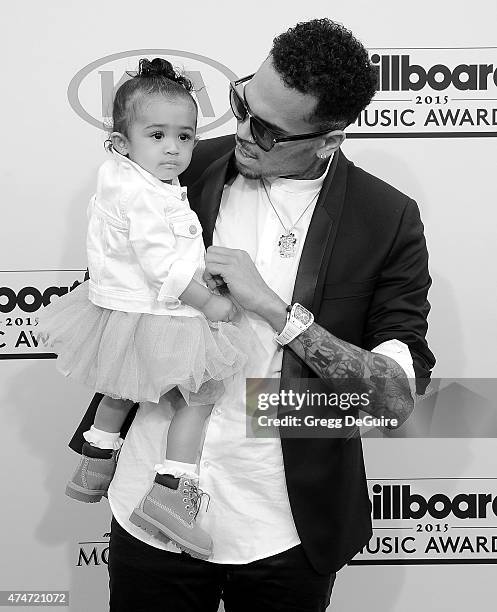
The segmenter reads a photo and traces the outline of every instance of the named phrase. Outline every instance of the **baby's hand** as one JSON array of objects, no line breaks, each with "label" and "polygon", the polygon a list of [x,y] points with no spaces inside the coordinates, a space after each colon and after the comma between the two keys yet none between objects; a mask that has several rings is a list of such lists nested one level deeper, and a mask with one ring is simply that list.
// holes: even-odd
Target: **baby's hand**
[{"label": "baby's hand", "polygon": [[228,322],[233,320],[237,313],[237,309],[231,300],[226,297],[212,294],[201,310],[208,319],[214,322],[221,321]]}]

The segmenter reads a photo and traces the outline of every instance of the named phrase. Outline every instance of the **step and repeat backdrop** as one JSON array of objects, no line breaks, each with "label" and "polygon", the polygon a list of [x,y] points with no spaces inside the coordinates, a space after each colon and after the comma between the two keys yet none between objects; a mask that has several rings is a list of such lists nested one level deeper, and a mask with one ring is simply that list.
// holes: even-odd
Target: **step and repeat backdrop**
[{"label": "step and repeat backdrop", "polygon": [[0,591],[69,591],[69,608],[75,612],[108,609],[107,564],[110,514],[107,503],[82,505],[63,496],[65,484],[78,459],[65,445],[93,393],[57,375],[46,337],[37,330],[42,308],[75,288],[85,277],[86,205],[95,188],[96,170],[106,156],[103,146],[113,92],[142,57],[164,57],[187,72],[198,90],[200,138],[233,133],[236,126],[228,103],[228,81],[254,72],[267,55],[273,37],[299,21],[326,16],[347,25],[365,45],[378,72],[378,91],[371,104],[349,130],[343,152],[357,164],[412,196],[419,204],[426,231],[433,284],[430,295],[429,343],[437,358],[434,383],[421,406],[432,422],[431,437],[383,439],[371,432],[364,442],[374,533],[367,547],[339,574],[329,609],[346,612],[364,607],[385,612],[462,612],[470,607],[491,608],[495,600],[494,583],[497,560],[497,443],[494,438],[496,407],[492,381],[496,373],[497,256],[495,179],[497,172],[497,8],[493,0],[420,2],[401,6],[393,0],[363,1],[256,2],[239,6],[226,1],[171,4],[151,0],[27,2],[4,8],[2,83],[0,267],[0,457],[2,468]]}]

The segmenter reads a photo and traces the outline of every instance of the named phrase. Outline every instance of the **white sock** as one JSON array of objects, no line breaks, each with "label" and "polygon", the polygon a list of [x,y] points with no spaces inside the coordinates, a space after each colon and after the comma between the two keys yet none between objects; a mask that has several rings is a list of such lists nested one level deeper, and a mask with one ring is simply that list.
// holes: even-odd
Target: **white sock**
[{"label": "white sock", "polygon": [[92,425],[89,431],[84,432],[83,435],[84,439],[92,445],[100,449],[117,450],[122,446],[123,441],[120,437],[120,432],[115,433],[103,431],[96,428]]},{"label": "white sock", "polygon": [[158,464],[154,466],[155,471],[159,474],[170,474],[177,478],[185,475],[196,478],[198,477],[198,469],[196,464],[192,464],[165,459],[162,464]]}]

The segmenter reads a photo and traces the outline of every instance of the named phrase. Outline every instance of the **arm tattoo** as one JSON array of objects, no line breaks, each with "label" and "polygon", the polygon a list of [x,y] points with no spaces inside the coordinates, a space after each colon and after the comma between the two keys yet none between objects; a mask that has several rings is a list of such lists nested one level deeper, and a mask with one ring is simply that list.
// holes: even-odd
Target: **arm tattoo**
[{"label": "arm tattoo", "polygon": [[397,418],[400,425],[408,418],[413,409],[414,404],[410,390],[409,382],[403,369],[396,361],[386,356],[368,351],[339,339],[315,323],[288,345],[320,378],[331,379],[334,389],[347,386],[350,391],[350,380],[354,379],[370,393],[371,401],[368,411],[379,417]]}]

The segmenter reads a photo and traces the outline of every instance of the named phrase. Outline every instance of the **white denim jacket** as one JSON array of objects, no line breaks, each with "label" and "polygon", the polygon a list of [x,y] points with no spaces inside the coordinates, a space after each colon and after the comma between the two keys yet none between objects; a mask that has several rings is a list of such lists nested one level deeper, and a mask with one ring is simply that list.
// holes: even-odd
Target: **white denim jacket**
[{"label": "white denim jacket", "polygon": [[163,183],[126,157],[114,152],[111,158],[100,167],[96,194],[91,199],[88,210],[89,222],[87,238],[87,249],[89,273],[89,298],[95,305],[114,310],[166,315],[196,316],[200,314],[197,310],[181,302],[178,297],[194,277],[200,281],[204,265],[204,250],[201,225],[196,214],[190,209],[185,187],[181,187],[177,179],[171,184]]}]

